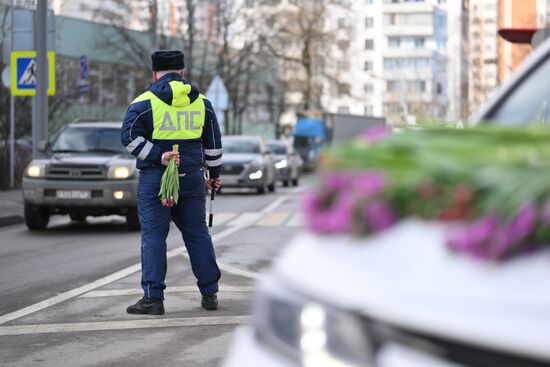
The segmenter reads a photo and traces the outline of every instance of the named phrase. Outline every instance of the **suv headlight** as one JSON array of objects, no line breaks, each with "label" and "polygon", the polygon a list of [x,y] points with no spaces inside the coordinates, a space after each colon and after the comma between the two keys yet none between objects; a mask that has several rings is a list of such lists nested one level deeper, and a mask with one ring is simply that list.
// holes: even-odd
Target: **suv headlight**
[{"label": "suv headlight", "polygon": [[31,162],[27,167],[25,171],[25,173],[26,177],[35,178],[39,178],[44,177],[45,173],[45,169],[46,167],[45,163],[41,163]]},{"label": "suv headlight", "polygon": [[306,367],[351,367],[373,365],[372,345],[366,330],[365,324],[360,318],[353,314],[298,295],[290,295],[285,290],[286,296],[263,293],[258,298],[255,309],[256,325],[256,335],[260,342],[277,351]]},{"label": "suv headlight", "polygon": [[280,161],[275,164],[275,166],[277,169],[281,169],[287,167],[288,163],[286,159],[284,159]]},{"label": "suv headlight", "polygon": [[132,176],[133,174],[133,169],[132,169],[127,166],[111,166],[113,167],[109,167],[108,174],[108,178],[111,179],[126,179]]}]

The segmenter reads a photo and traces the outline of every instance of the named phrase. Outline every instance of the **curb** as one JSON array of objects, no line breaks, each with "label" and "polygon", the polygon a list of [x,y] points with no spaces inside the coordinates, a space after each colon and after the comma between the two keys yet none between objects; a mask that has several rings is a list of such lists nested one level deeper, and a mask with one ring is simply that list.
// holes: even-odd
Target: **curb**
[{"label": "curb", "polygon": [[21,216],[15,215],[12,215],[8,216],[0,217],[0,227],[5,226],[20,224],[24,222],[24,218]]}]

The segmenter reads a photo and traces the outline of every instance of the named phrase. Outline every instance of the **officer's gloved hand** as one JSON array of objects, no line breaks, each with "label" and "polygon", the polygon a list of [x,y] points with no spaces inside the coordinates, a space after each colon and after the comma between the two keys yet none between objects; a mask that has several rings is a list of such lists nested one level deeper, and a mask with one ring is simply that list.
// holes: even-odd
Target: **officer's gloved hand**
[{"label": "officer's gloved hand", "polygon": [[210,179],[206,181],[206,185],[208,190],[211,190],[213,186],[216,192],[217,191],[220,189],[221,185],[221,179],[219,178],[213,178],[215,179]]},{"label": "officer's gloved hand", "polygon": [[166,166],[168,166],[169,162],[170,162],[171,158],[175,157],[176,166],[180,167],[179,166],[180,162],[180,157],[179,152],[170,151],[168,152],[163,153],[161,160],[162,164]]}]

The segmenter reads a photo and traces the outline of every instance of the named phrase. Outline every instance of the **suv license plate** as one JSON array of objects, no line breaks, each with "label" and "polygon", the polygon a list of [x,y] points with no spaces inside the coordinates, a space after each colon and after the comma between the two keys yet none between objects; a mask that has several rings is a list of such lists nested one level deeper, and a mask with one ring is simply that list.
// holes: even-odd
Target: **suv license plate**
[{"label": "suv license plate", "polygon": [[91,192],[89,191],[75,190],[57,190],[56,193],[56,198],[61,199],[89,199],[91,196]]}]

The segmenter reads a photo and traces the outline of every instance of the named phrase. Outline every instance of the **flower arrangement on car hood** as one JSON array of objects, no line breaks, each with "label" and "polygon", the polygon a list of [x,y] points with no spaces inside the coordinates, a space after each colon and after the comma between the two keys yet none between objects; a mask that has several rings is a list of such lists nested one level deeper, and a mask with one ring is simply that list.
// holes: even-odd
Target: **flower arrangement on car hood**
[{"label": "flower arrangement on car hood", "polygon": [[479,128],[456,130],[445,128],[436,128],[392,134],[380,129],[368,131],[363,138],[345,145],[337,146],[321,158],[320,189],[305,200],[306,222],[309,229],[317,233],[352,233],[361,237],[386,230],[405,218],[413,217],[447,223],[447,244],[451,249],[481,258],[499,260],[549,244],[550,233],[550,129],[540,127],[519,129],[488,127]]}]

